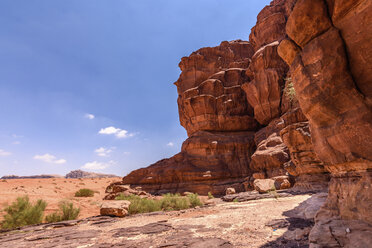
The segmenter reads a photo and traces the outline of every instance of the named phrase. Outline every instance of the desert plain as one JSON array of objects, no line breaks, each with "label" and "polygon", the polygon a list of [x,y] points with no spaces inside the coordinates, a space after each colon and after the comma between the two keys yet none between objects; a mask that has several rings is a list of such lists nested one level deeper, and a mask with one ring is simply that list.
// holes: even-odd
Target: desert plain
[{"label": "desert plain", "polygon": [[[79,219],[99,215],[101,201],[105,194],[105,190],[108,185],[113,182],[120,181],[120,177],[115,178],[82,178],[74,179],[58,178],[36,179],[8,179],[0,180],[0,205],[1,209],[0,216],[0,221],[3,217],[4,213],[3,211],[4,207],[12,203],[18,197],[28,195],[31,201],[34,202],[41,199],[47,202],[47,206],[45,211],[45,215],[49,214],[58,210],[58,206],[61,201],[68,201],[73,203],[75,207],[79,207],[80,209]],[[94,197],[75,197],[75,192],[83,188],[87,188],[95,191]]]}]

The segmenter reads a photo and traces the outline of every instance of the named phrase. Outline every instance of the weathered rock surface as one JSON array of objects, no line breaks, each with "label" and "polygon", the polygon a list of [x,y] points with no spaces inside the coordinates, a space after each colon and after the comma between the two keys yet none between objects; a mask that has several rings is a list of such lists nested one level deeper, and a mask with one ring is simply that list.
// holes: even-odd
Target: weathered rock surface
[{"label": "weathered rock surface", "polygon": [[259,173],[263,173],[264,177],[262,178],[269,178],[287,174],[284,168],[284,164],[290,160],[288,148],[287,148],[279,134],[280,131],[283,126],[283,123],[281,119],[276,119],[267,126],[255,133],[255,141],[257,149],[252,156],[252,160],[250,164],[250,168],[255,172]]},{"label": "weathered rock surface", "polygon": [[[309,195],[298,195],[296,196],[274,199],[266,199],[255,201],[234,203],[218,202],[212,206],[180,211],[158,212],[128,216],[124,218],[117,218],[105,216],[92,217],[85,219],[23,227],[18,230],[10,231],[0,231],[0,247],[24,248],[29,247],[67,247],[92,247],[96,248],[117,247],[137,248],[146,247],[200,248],[231,247],[247,247],[258,248],[268,244],[272,245],[281,244],[277,239],[281,234],[298,229],[298,233],[302,229],[313,223],[300,217],[295,218],[287,218],[287,212],[299,205],[305,204],[310,197]],[[291,243],[295,247],[301,247],[303,240],[288,239],[286,244]],[[281,226],[270,225],[274,220]]]},{"label": "weathered rock surface", "polygon": [[249,167],[250,160],[255,148],[254,139],[254,133],[250,132],[212,132],[200,131],[195,133],[182,144],[182,152],[169,159],[164,159],[146,168],[137,170],[132,172],[127,176],[123,178],[123,184],[129,184],[133,187],[140,186],[146,191],[152,194],[171,193],[195,192],[206,195],[210,192],[214,195],[224,195],[226,188],[232,187],[239,191],[245,191],[243,182],[247,181],[246,177],[251,176],[251,171]]},{"label": "weathered rock surface", "polygon": [[252,80],[244,84],[243,88],[246,93],[248,102],[254,109],[254,117],[260,124],[266,125],[275,118],[279,117],[281,113],[280,108],[282,89],[284,82],[285,74],[288,69],[286,64],[279,56],[277,52],[278,41],[274,41],[274,42],[262,48],[256,52],[252,59],[252,63],[250,65],[249,70],[252,75]]},{"label": "weathered rock surface", "polygon": [[291,161],[286,164],[286,169],[291,175],[296,177],[295,189],[308,191],[311,190],[326,190],[329,182],[329,174],[326,170],[323,163],[318,158],[314,151],[308,122],[298,122],[293,124],[289,125],[280,132],[284,142],[290,150]]},{"label": "weathered rock surface", "polygon": [[250,59],[254,52],[252,45],[246,41],[237,40],[229,42],[225,41],[220,44],[220,46],[214,47],[208,47],[197,50],[199,51],[194,52],[188,57],[183,57],[179,65],[182,72],[179,78],[175,84],[177,87],[179,95],[187,90],[198,86],[212,75],[218,72],[231,68],[247,68],[250,62]]},{"label": "weathered rock surface", "polygon": [[240,85],[249,79],[246,75],[246,70],[237,68],[221,71],[214,74],[197,86],[187,90],[180,94],[178,100],[180,120],[181,124],[187,131],[189,135],[199,131],[255,131],[258,125],[253,116],[253,110],[246,100],[246,96]]},{"label": "weathered rock surface", "polygon": [[[372,152],[370,148],[372,144],[372,113],[370,97],[372,93],[371,81],[372,75],[371,16],[372,2],[367,0],[355,0],[351,1],[333,0],[323,1],[299,0],[296,4],[286,26],[287,33],[290,39],[303,49],[299,51],[288,51],[282,54],[298,54],[290,66],[293,83],[302,111],[309,121],[314,150],[319,160],[323,162],[326,170],[331,173],[332,178],[329,187],[329,195],[326,203],[316,217],[316,223],[310,235],[311,247],[368,247],[371,243],[372,222],[370,208],[372,204],[371,186]],[[286,49],[294,49],[287,45]]]}]

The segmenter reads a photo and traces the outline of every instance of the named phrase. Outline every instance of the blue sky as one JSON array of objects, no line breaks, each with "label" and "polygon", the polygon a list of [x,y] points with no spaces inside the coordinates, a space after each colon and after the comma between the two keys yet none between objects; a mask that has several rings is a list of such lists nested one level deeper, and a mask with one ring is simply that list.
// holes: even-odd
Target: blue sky
[{"label": "blue sky", "polygon": [[251,27],[255,25],[257,13],[271,1],[255,0],[62,0],[0,0],[0,175],[65,174],[71,170],[81,168],[85,170],[124,175],[135,169],[148,166],[160,159],[171,156],[180,151],[181,145],[186,138],[186,131],[179,125],[176,88],[173,84],[178,78],[180,71],[178,67],[181,58],[202,47],[218,45],[223,40],[248,39]]}]

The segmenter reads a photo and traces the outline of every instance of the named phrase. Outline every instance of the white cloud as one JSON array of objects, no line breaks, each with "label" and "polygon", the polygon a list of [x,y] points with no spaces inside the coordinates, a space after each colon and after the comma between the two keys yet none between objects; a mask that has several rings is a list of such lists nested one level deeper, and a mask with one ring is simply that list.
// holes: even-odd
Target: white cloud
[{"label": "white cloud", "polygon": [[99,134],[109,134],[107,135],[113,134],[117,134],[121,129],[113,127],[114,126],[109,126],[111,127],[104,128],[99,131]]},{"label": "white cloud", "polygon": [[104,157],[108,157],[111,152],[113,152],[113,149],[115,148],[107,148],[102,147],[95,149],[95,151],[93,152],[97,153],[98,156]]},{"label": "white cloud", "polygon": [[0,149],[0,157],[10,156],[12,153],[4,150]]},{"label": "white cloud", "polygon": [[173,142],[169,142],[167,145],[167,146],[172,147],[174,146],[174,143]]},{"label": "white cloud", "polygon": [[84,117],[91,120],[95,118],[96,117],[92,114],[87,113],[87,115],[86,113]]},{"label": "white cloud", "polygon": [[128,131],[124,130],[122,130],[120,131],[115,135],[119,138],[123,138],[128,137]]},{"label": "white cloud", "polygon": [[102,128],[99,132],[99,134],[110,135],[114,135],[118,138],[125,138],[132,137],[136,134],[132,133],[128,133],[128,132],[129,131],[118,128],[116,128],[112,126],[104,128]]},{"label": "white cloud", "polygon": [[22,143],[19,141],[15,141],[11,143],[14,145],[18,145]]},{"label": "white cloud", "polygon": [[12,137],[16,139],[18,138],[22,138],[25,136],[14,134],[12,134]]},{"label": "white cloud", "polygon": [[88,162],[84,164],[81,168],[83,169],[92,170],[103,170],[109,167],[114,164],[116,164],[116,162],[111,160],[107,163],[94,161],[92,162]]},{"label": "white cloud", "polygon": [[59,164],[63,164],[67,162],[65,159],[58,159],[54,156],[50,154],[46,153],[48,154],[40,155],[36,155],[33,157],[35,160],[39,160],[47,163]]}]

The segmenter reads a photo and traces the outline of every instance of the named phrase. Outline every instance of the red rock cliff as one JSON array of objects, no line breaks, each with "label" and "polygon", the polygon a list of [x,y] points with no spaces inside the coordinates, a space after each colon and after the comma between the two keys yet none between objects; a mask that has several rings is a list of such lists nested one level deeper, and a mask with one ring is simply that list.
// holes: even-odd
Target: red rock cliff
[{"label": "red rock cliff", "polygon": [[248,102],[241,85],[250,79],[245,70],[250,65],[250,59],[254,51],[250,43],[238,40],[230,42],[222,42],[220,46],[209,48],[203,48],[182,59],[179,65],[182,72],[176,84],[179,94],[178,101],[180,121],[187,131],[189,138],[184,142],[180,153],[169,159],[164,159],[146,168],[134,171],[127,176],[123,178],[123,183],[139,186],[150,193],[183,192],[188,191],[206,194],[210,192],[217,195],[222,195],[227,187],[234,187],[238,191],[243,191],[247,189],[247,182],[252,172],[249,166],[251,157],[255,150],[254,133],[259,127],[253,115],[253,109]]},{"label": "red rock cliff", "polygon": [[[122,179],[124,183],[139,186],[152,193],[179,192],[189,191],[205,194],[209,192],[219,195],[223,194],[227,187],[234,187],[237,192],[250,189],[254,179],[268,178],[290,174],[299,178],[296,189],[312,190],[326,187],[328,178],[322,164],[313,153],[311,139],[292,134],[294,129],[286,126],[308,121],[299,108],[298,102],[294,96],[286,94],[291,86],[288,64],[279,56],[278,49],[279,43],[287,38],[286,23],[296,1],[274,1],[259,13],[256,26],[252,28],[249,42],[239,40],[230,42],[222,42],[220,46],[203,48],[182,59],[179,65],[182,72],[176,83],[179,95],[178,100],[180,123],[187,131],[189,138],[183,143],[182,152],[169,159],[162,160],[146,168],[134,171]],[[306,163],[295,154],[301,153],[313,155]],[[319,175],[315,181],[323,180],[322,187],[314,185],[314,175]],[[295,143],[301,139],[302,144]],[[309,134],[309,128],[304,127]]]},{"label": "red rock cliff", "polygon": [[309,121],[315,153],[330,173],[332,177],[329,188],[328,200],[316,217],[316,224],[311,233],[310,237],[311,247],[371,247],[372,241],[372,192],[371,188],[372,174],[372,107],[371,103],[372,91],[372,0],[298,0],[286,24],[286,29],[289,39],[281,43],[279,49],[281,56],[289,65],[297,98],[304,114]]}]

